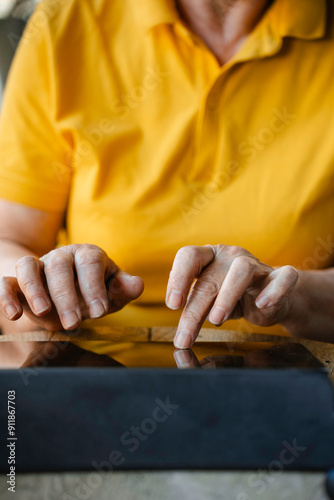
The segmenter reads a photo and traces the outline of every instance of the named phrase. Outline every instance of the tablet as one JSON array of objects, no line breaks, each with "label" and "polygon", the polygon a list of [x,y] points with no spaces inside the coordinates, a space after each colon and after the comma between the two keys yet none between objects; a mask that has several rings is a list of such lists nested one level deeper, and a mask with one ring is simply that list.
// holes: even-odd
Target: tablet
[{"label": "tablet", "polygon": [[[285,471],[292,470],[327,470],[334,466],[334,408],[333,388],[326,369],[305,347],[297,343],[251,342],[197,342],[191,350],[179,351],[171,343],[159,342],[62,341],[52,342],[21,342],[0,342],[0,353],[4,362],[0,374],[0,427],[4,444],[0,448],[0,469],[3,473],[90,470],[101,477],[107,471],[127,470],[212,469]],[[7,369],[11,349],[12,367]]]},{"label": "tablet", "polygon": [[[12,355],[13,360],[11,364],[11,368],[28,367],[72,367],[147,368],[212,369],[241,368],[265,368],[279,369],[290,368],[309,369],[324,368],[321,362],[316,358],[301,344],[288,342],[279,344],[272,342],[198,342],[190,349],[183,351],[176,349],[171,342],[111,342],[101,341],[83,342],[47,342],[12,342],[0,342],[0,362],[5,359],[5,353],[1,351],[6,351],[7,358]],[[2,362],[2,369],[10,367],[8,362]]]}]

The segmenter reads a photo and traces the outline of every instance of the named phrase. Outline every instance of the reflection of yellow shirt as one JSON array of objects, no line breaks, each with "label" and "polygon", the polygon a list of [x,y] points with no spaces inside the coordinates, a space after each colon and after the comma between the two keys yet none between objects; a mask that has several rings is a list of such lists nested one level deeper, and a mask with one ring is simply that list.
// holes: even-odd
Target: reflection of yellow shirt
[{"label": "reflection of yellow shirt", "polygon": [[182,25],[171,0],[45,0],[39,7],[28,25],[10,76],[0,123],[0,196],[48,211],[67,211],[67,243],[93,243],[102,247],[124,270],[144,278],[146,290],[136,303],[95,324],[174,325],[180,313],[168,311],[164,304],[166,284],[174,256],[179,248],[188,244],[222,243],[243,246],[269,265],[291,264],[307,269],[332,265],[334,231],[334,88],[332,82],[334,71],[334,45],[332,27],[326,35],[325,0],[276,0],[232,60],[221,68],[204,44]]}]

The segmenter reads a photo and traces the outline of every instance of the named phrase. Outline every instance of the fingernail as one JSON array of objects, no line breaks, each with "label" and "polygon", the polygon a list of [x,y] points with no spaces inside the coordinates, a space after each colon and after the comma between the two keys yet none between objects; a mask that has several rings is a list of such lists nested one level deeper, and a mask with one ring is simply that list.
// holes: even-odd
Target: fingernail
[{"label": "fingernail", "polygon": [[49,305],[45,298],[43,297],[37,297],[32,300],[33,310],[36,315],[41,314],[45,312],[49,309]]},{"label": "fingernail", "polygon": [[184,367],[188,367],[190,362],[191,362],[191,356],[189,352],[190,351],[184,350],[180,350],[182,351],[178,351],[174,352],[174,357],[177,363],[178,367],[182,368]]},{"label": "fingernail", "polygon": [[63,326],[66,328],[71,328],[76,325],[79,321],[79,318],[77,314],[74,310],[70,310],[65,312],[64,312],[61,317]]},{"label": "fingernail", "polygon": [[262,308],[264,308],[270,305],[271,304],[271,300],[269,296],[265,295],[256,300],[256,306],[261,309]]},{"label": "fingernail", "polygon": [[225,319],[226,314],[224,309],[219,306],[215,306],[212,310],[209,316],[209,320],[212,324],[219,325],[223,323]]},{"label": "fingernail", "polygon": [[182,331],[178,332],[174,340],[174,346],[180,349],[185,349],[189,348],[193,344],[193,340],[191,335],[188,331],[180,330]]},{"label": "fingernail", "polygon": [[93,318],[98,318],[104,315],[106,311],[104,306],[102,302],[98,299],[93,301],[89,304],[89,309],[90,317]]},{"label": "fingernail", "polygon": [[125,279],[128,280],[138,279],[139,278],[138,276],[134,276],[129,274],[125,272],[122,272],[120,276],[120,277]]},{"label": "fingernail", "polygon": [[13,306],[12,305],[8,305],[6,308],[6,314],[9,320],[13,319],[18,313],[18,310]]},{"label": "fingernail", "polygon": [[167,305],[170,309],[175,310],[179,309],[181,307],[182,303],[183,296],[181,292],[176,290],[172,290],[168,298]]}]

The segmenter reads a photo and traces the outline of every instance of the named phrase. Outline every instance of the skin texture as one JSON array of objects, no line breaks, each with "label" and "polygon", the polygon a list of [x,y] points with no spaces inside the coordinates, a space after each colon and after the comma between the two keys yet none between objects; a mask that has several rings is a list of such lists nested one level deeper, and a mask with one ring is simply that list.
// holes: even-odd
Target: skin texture
[{"label": "skin texture", "polygon": [[181,17],[191,30],[200,37],[216,57],[219,63],[222,65],[232,58],[242,45],[246,38],[256,25],[272,2],[269,0],[177,0],[176,4]]},{"label": "skin texture", "polygon": [[82,320],[89,318],[96,319],[121,309],[127,302],[138,297],[144,288],[141,278],[133,277],[121,271],[113,261],[99,248],[93,245],[71,245],[50,252],[39,259],[32,256],[23,257],[16,263],[16,278],[4,278],[2,289],[14,310],[11,317],[5,308],[8,319],[15,319],[21,316],[23,311],[33,320],[50,330],[59,328],[72,329],[78,327]]},{"label": "skin texture", "polygon": [[[141,295],[144,285],[140,277],[132,277],[123,272],[103,250],[93,245],[72,245],[55,250],[57,233],[61,227],[64,214],[55,215],[4,200],[0,200],[0,325],[4,334],[33,330],[37,328],[73,330],[86,318],[99,318],[118,310]],[[221,325],[226,319],[244,317],[256,325],[282,324],[292,335],[334,342],[334,270],[312,271],[298,271],[290,266],[274,269],[259,260],[243,248],[222,244],[182,247],[175,257],[166,293],[166,305],[172,309],[183,309],[174,344],[179,349],[189,348],[194,342],[205,319],[209,319],[213,325]],[[261,0],[178,0],[178,8],[185,22],[208,46],[222,65],[232,57],[271,3]]]},{"label": "skin texture", "polygon": [[133,277],[124,272],[107,256],[103,250],[93,245],[72,245],[54,250],[57,235],[62,223],[62,217],[47,213],[18,204],[0,199],[0,309],[3,313],[0,317],[0,326],[4,334],[43,328],[51,330],[62,328],[69,330],[75,329],[85,318],[98,318],[119,310],[132,300],[141,295],[144,287],[143,281],[138,277]]},{"label": "skin texture", "polygon": [[[182,248],[176,256],[168,283],[166,301],[168,306],[173,309],[184,308],[181,317],[174,343],[177,348],[186,348],[192,346],[204,321],[207,317],[212,324],[219,326],[228,319],[235,319],[243,317],[256,325],[267,326],[281,322],[286,316],[289,310],[289,296],[298,282],[298,272],[292,266],[285,266],[278,269],[274,269],[262,263],[247,251],[239,247],[220,245],[206,245],[202,247],[190,246]],[[196,280],[194,286],[190,289],[194,280]]]}]

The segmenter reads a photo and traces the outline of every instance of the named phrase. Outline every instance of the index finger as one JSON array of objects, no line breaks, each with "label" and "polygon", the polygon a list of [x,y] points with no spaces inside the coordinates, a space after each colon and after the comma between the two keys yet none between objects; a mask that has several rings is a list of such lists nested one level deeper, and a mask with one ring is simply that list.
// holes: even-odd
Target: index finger
[{"label": "index finger", "polygon": [[173,354],[177,367],[180,369],[201,368],[201,365],[193,351],[190,349],[186,349],[188,350],[175,350]]},{"label": "index finger", "polygon": [[178,251],[174,260],[167,287],[166,296],[166,305],[171,309],[175,310],[184,306],[191,286],[195,278],[198,277],[204,268],[211,263],[215,256],[214,252],[211,245],[206,245],[202,247],[198,246],[187,246],[182,248]]}]

